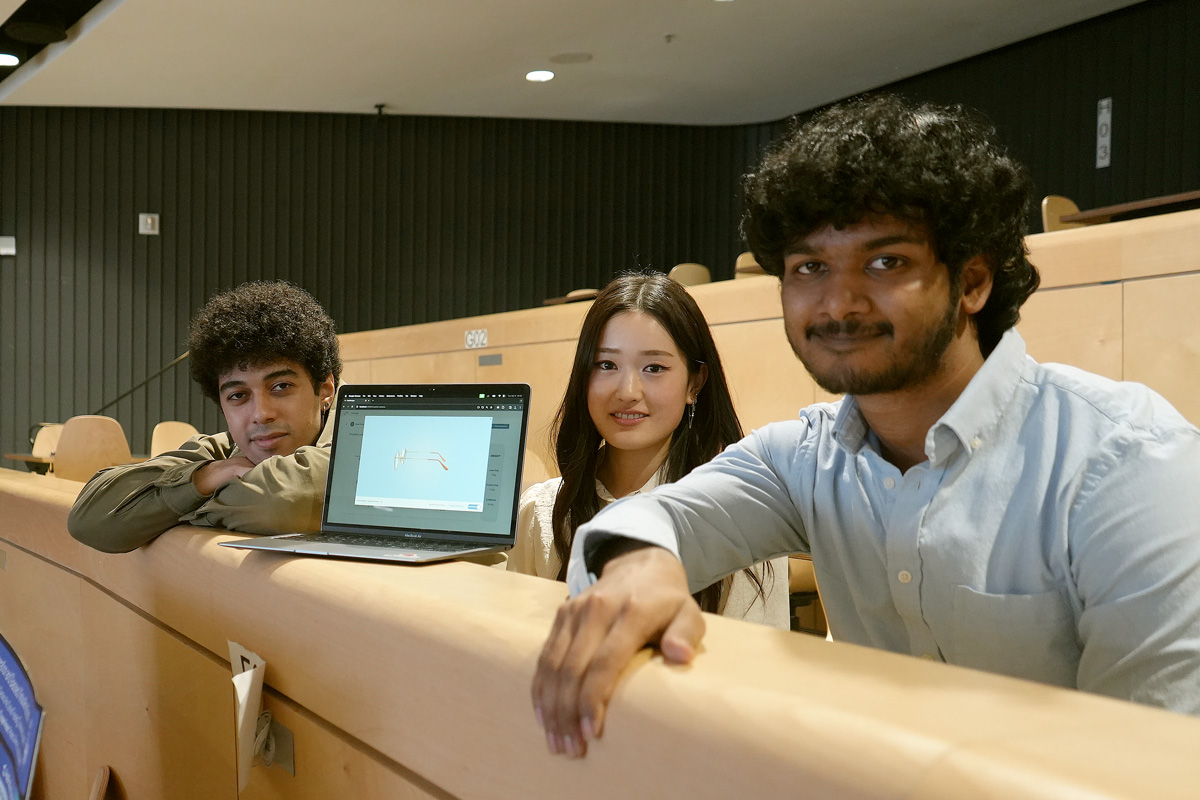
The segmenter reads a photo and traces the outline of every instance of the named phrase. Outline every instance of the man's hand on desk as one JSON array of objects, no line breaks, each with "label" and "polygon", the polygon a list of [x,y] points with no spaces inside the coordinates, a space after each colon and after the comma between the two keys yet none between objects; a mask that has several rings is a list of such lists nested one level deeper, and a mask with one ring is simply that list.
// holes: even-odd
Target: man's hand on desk
[{"label": "man's hand on desk", "polygon": [[209,462],[192,473],[192,480],[198,492],[205,496],[210,496],[223,484],[235,478],[239,478],[256,465],[250,459],[243,456],[238,456],[227,459],[222,459]]},{"label": "man's hand on desk", "polygon": [[581,758],[586,752],[587,740],[602,736],[607,705],[625,666],[642,647],[657,642],[667,662],[689,664],[706,628],[699,608],[689,593],[685,571],[679,561],[665,549],[650,546],[619,555],[606,563],[599,582],[561,607],[539,661],[532,688],[532,699],[539,722],[545,729],[549,751]]}]

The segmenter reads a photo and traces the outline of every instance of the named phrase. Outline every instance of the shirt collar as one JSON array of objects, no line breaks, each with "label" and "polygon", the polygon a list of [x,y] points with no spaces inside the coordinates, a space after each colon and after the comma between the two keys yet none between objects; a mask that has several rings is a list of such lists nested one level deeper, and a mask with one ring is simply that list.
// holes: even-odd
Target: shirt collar
[{"label": "shirt collar", "polygon": [[[1026,346],[1016,329],[1009,329],[965,389],[939,421],[932,426],[925,440],[925,452],[933,466],[938,466],[960,446],[969,454],[985,445],[1014,393],[1026,360]],[[850,454],[856,454],[868,439],[869,431],[855,398],[848,394],[843,400],[833,425],[832,434],[837,444]]]},{"label": "shirt collar", "polygon": [[[660,467],[641,488],[631,493],[633,495],[651,491],[660,484],[662,468]],[[596,492],[598,497],[607,504],[617,500],[597,477],[595,481]]]},{"label": "shirt collar", "polygon": [[845,395],[842,400],[833,424],[832,433],[834,439],[843,449],[852,454],[857,453],[864,443],[869,432],[868,427],[859,409],[856,399],[850,395]]},{"label": "shirt collar", "polygon": [[925,450],[932,466],[938,466],[960,446],[967,454],[972,454],[989,443],[1005,410],[1009,405],[1025,367],[1026,349],[1023,339],[1015,329],[1009,329],[957,399],[937,423],[932,426],[926,438]]}]

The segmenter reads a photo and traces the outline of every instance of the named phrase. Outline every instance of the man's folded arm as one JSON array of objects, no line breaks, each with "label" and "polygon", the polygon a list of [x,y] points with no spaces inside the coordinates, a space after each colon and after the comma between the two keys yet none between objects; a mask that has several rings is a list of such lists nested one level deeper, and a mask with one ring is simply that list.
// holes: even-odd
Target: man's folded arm
[{"label": "man's folded arm", "polygon": [[317,531],[320,527],[330,450],[329,446],[304,446],[291,455],[267,458],[238,479],[227,482],[216,491],[213,496],[180,517],[179,521],[209,527],[222,527],[239,533],[268,534]]},{"label": "man's folded arm", "polygon": [[98,550],[111,553],[128,552],[150,541],[165,530],[179,523],[181,517],[202,505],[207,499],[197,491],[192,480],[193,473],[213,460],[226,457],[230,448],[218,437],[195,437],[177,450],[166,453],[142,463],[119,466],[101,470],[89,480],[77,498],[68,516],[68,530],[74,538]]}]

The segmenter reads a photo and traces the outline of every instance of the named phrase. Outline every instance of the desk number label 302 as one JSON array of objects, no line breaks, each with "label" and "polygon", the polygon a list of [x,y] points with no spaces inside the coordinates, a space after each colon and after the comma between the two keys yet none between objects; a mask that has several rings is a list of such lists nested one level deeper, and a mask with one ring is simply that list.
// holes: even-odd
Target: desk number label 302
[{"label": "desk number label 302", "polygon": [[465,347],[469,349],[484,348],[488,346],[488,335],[486,329],[475,329],[465,331]]}]

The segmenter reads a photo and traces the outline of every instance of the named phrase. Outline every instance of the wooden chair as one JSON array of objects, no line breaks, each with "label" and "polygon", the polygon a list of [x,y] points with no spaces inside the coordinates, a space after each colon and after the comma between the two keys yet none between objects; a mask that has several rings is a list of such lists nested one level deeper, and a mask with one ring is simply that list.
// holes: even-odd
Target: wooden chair
[{"label": "wooden chair", "polygon": [[[63,423],[42,423],[33,440],[31,454],[37,457],[49,459],[54,456],[63,426]],[[52,464],[37,465],[29,463],[30,471],[44,474],[52,468]]]},{"label": "wooden chair", "polygon": [[712,280],[709,268],[697,263],[681,263],[672,268],[668,273],[668,277],[685,286],[689,286],[708,283]]},{"label": "wooden chair", "polygon": [[811,557],[797,554],[789,556],[789,594],[814,592],[818,592],[815,574]]},{"label": "wooden chair", "polygon": [[589,288],[571,290],[565,296],[545,299],[542,304],[548,306],[595,299],[600,290]]},{"label": "wooden chair", "polygon": [[54,454],[63,427],[63,423],[42,423],[36,433],[32,442],[32,455],[48,457]]},{"label": "wooden chair", "polygon": [[1074,228],[1084,227],[1086,223],[1063,223],[1060,218],[1064,215],[1079,213],[1079,209],[1076,203],[1066,197],[1057,195],[1048,195],[1042,199],[1041,209],[1043,226],[1045,232]]},{"label": "wooden chair", "polygon": [[89,796],[89,800],[106,800],[110,795],[110,768],[106,765],[100,767],[93,782]]},{"label": "wooden chair", "polygon": [[754,277],[768,274],[758,263],[754,257],[752,252],[746,251],[739,255],[736,261],[735,268],[735,279]]},{"label": "wooden chair", "polygon": [[828,636],[828,626],[820,599],[819,592],[811,557],[797,554],[788,557],[789,573],[788,577],[790,616],[792,630],[818,635]]},{"label": "wooden chair", "polygon": [[71,418],[63,425],[54,458],[54,474],[64,480],[87,481],[99,470],[112,466],[131,463],[132,459],[130,448],[120,423],[110,417],[95,415],[84,415]]},{"label": "wooden chair", "polygon": [[565,296],[565,302],[579,302],[594,299],[598,294],[600,290],[589,288],[577,289],[568,292]]},{"label": "wooden chair", "polygon": [[157,423],[153,429],[149,453],[151,458],[162,453],[177,449],[180,445],[200,432],[188,422],[170,420]]}]

